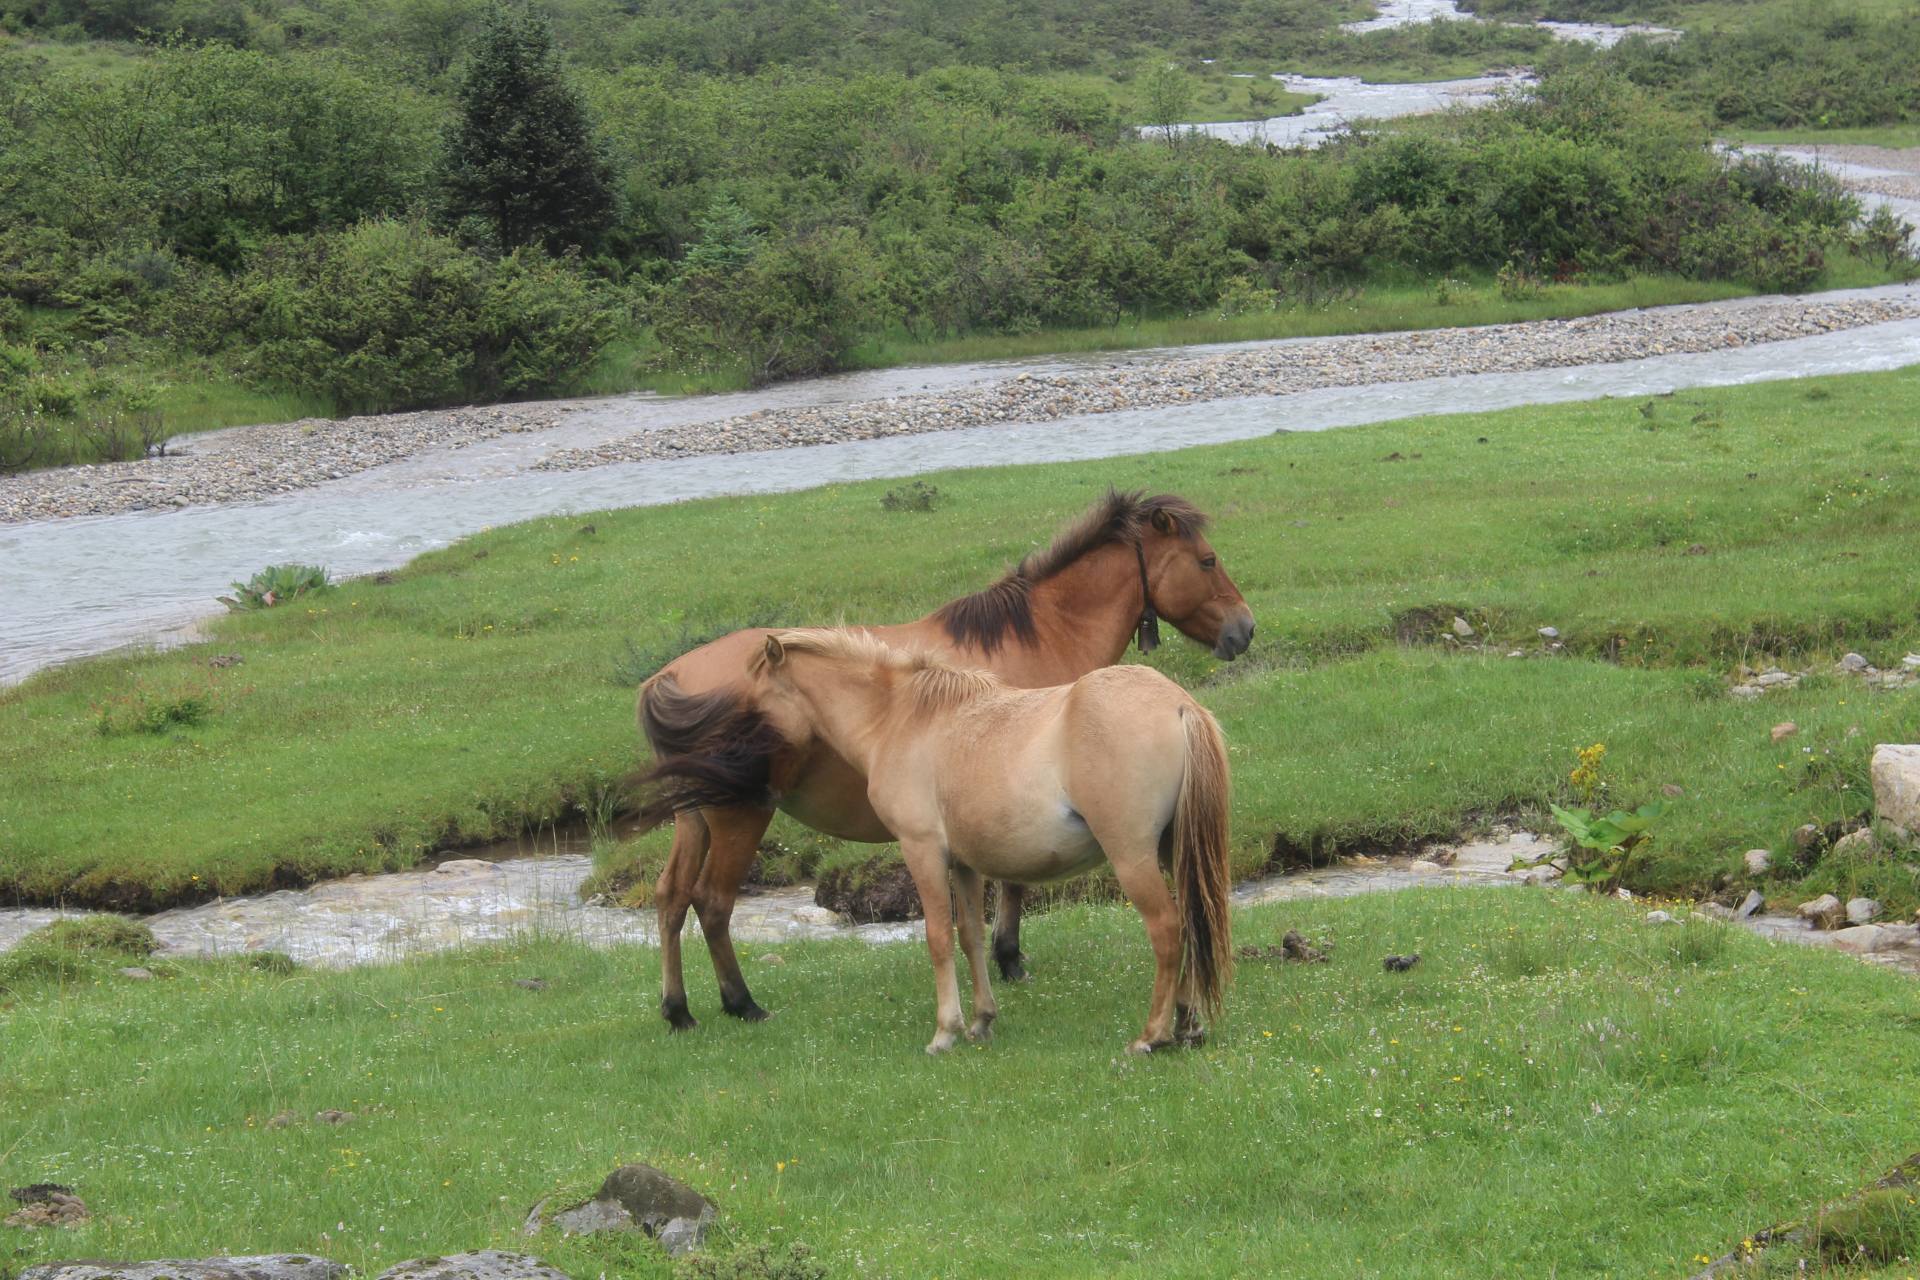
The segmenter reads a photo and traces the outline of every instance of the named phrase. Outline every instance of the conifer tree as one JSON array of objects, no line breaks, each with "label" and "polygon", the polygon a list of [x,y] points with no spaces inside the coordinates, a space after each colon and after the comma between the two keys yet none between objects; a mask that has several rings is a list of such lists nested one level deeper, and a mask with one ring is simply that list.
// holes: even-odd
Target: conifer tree
[{"label": "conifer tree", "polygon": [[458,91],[459,115],[448,135],[444,169],[446,208],[452,221],[476,217],[487,223],[501,251],[537,244],[556,254],[570,247],[590,248],[609,223],[613,205],[607,164],[592,134],[585,104],[562,70],[549,22],[538,12],[496,5],[488,14]]}]

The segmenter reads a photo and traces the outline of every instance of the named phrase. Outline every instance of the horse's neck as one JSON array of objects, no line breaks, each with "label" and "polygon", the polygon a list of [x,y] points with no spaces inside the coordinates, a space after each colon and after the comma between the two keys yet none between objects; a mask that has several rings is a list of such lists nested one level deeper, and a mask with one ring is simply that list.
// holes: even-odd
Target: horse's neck
[{"label": "horse's neck", "polygon": [[1118,662],[1133,636],[1143,610],[1138,565],[1130,546],[1109,544],[1091,552],[1033,587],[1030,596],[1039,650],[1051,656],[1060,669],[1060,684],[1086,673]]},{"label": "horse's neck", "polygon": [[802,690],[811,711],[814,731],[844,759],[863,767],[893,716],[894,700],[891,683],[878,673],[827,668],[810,678]]}]

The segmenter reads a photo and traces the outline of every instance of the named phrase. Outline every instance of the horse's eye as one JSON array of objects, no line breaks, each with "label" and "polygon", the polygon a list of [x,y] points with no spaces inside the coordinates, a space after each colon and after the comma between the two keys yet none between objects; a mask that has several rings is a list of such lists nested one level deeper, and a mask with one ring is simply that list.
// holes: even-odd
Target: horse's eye
[{"label": "horse's eye", "polygon": [[1200,564],[1204,569],[1211,570],[1217,566],[1217,558],[1213,556],[1208,556],[1201,559]]}]

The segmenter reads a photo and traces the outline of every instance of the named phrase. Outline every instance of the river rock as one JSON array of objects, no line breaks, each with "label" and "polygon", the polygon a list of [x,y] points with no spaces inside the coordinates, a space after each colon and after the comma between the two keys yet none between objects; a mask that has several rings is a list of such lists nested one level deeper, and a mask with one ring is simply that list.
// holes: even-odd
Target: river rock
[{"label": "river rock", "polygon": [[1843,909],[1840,900],[1832,894],[1825,894],[1801,904],[1796,909],[1796,914],[1822,928],[1833,928],[1843,916]]},{"label": "river rock", "polygon": [[1920,835],[1920,744],[1880,744],[1875,749],[1870,763],[1876,814],[1883,821],[1908,833]]},{"label": "river rock", "polygon": [[1865,925],[1875,920],[1882,914],[1884,909],[1881,903],[1870,898],[1856,897],[1846,903],[1845,909],[1847,921],[1853,925]]},{"label": "river rock", "polygon": [[1745,869],[1748,875],[1754,877],[1764,876],[1770,870],[1772,863],[1772,853],[1765,849],[1751,849],[1744,856]]},{"label": "river rock", "polygon": [[1864,827],[1840,837],[1832,846],[1832,853],[1837,857],[1871,858],[1880,852],[1880,843],[1878,837],[1871,828]]},{"label": "river rock", "polygon": [[429,1256],[404,1262],[381,1273],[376,1280],[570,1280],[567,1274],[529,1255],[497,1250],[482,1250],[445,1256]]},{"label": "river rock", "polygon": [[1646,913],[1645,922],[1655,924],[1667,924],[1676,923],[1675,917],[1670,913],[1661,909],[1656,909]]},{"label": "river rock", "polygon": [[1869,670],[1872,665],[1861,655],[1854,652],[1849,652],[1840,659],[1837,665],[1840,670],[1851,673],[1860,673]]},{"label": "river rock", "polygon": [[1463,617],[1455,616],[1452,620],[1452,629],[1454,634],[1461,639],[1472,639],[1476,634],[1474,629]]},{"label": "river rock", "polygon": [[550,1223],[568,1235],[596,1234],[601,1232],[639,1230],[655,1238],[671,1257],[699,1248],[716,1213],[714,1205],[694,1189],[650,1165],[634,1163],[613,1170],[593,1199],[549,1215],[547,1201],[533,1206],[522,1229],[525,1235],[535,1235]]},{"label": "river rock", "polygon": [[1734,911],[1735,918],[1743,920],[1750,918],[1764,906],[1764,896],[1757,890],[1750,890],[1739,906]]},{"label": "river rock", "polygon": [[1550,641],[1556,641],[1560,638],[1560,634],[1556,627],[1552,626],[1544,626],[1537,629],[1537,633],[1544,639]]},{"label": "river rock", "polygon": [[281,1254],[142,1261],[109,1261],[93,1260],[47,1263],[29,1267],[20,1274],[19,1280],[342,1280],[350,1274],[345,1265],[308,1255]]}]

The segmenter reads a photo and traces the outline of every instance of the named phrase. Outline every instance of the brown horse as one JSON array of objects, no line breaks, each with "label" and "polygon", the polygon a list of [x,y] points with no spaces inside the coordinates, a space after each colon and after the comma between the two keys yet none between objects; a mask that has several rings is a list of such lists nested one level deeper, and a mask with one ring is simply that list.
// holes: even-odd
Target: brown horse
[{"label": "brown horse", "polygon": [[[747,629],[720,638],[677,658],[643,684],[637,714],[658,762],[648,779],[658,790],[645,816],[676,823],[672,850],[656,887],[663,969],[662,1014],[675,1030],[694,1027],[684,988],[680,937],[689,905],[696,911],[718,978],[723,1010],[750,1021],[767,1017],[749,993],[730,940],[729,923],[736,898],[776,807],[827,835],[865,842],[890,842],[895,836],[871,809],[863,775],[801,724],[757,703],[747,668],[762,652],[768,629]],[[1110,492],[1072,525],[986,590],[958,599],[914,622],[866,629],[893,647],[928,652],[958,666],[987,669],[1014,687],[1055,686],[1116,662],[1137,633],[1143,651],[1157,645],[1159,617],[1229,661],[1246,650],[1255,625],[1251,612],[1204,536],[1206,517],[1182,498]],[[1004,977],[1023,977],[1018,935],[1021,896],[1017,886],[1002,886],[993,948]]]},{"label": "brown horse", "polygon": [[[1100,668],[1067,686],[1014,690],[989,674],[942,665],[925,654],[894,650],[862,631],[802,630],[767,637],[757,670],[765,682],[763,705],[779,704],[866,776],[871,808],[897,837],[924,907],[926,935],[935,970],[938,1020],[928,1054],[944,1053],[958,1041],[962,1020],[953,955],[954,909],[948,883],[957,891],[960,944],[972,973],[974,1018],[968,1038],[986,1041],[997,1013],[985,963],[982,876],[1032,884],[1078,875],[1104,856],[1149,930],[1157,971],[1146,1027],[1129,1048],[1136,1054],[1203,1037],[1196,1010],[1216,1012],[1231,968],[1228,758],[1214,718],[1174,682],[1147,667]],[[1180,903],[1167,892],[1162,866],[1172,870]]]}]

